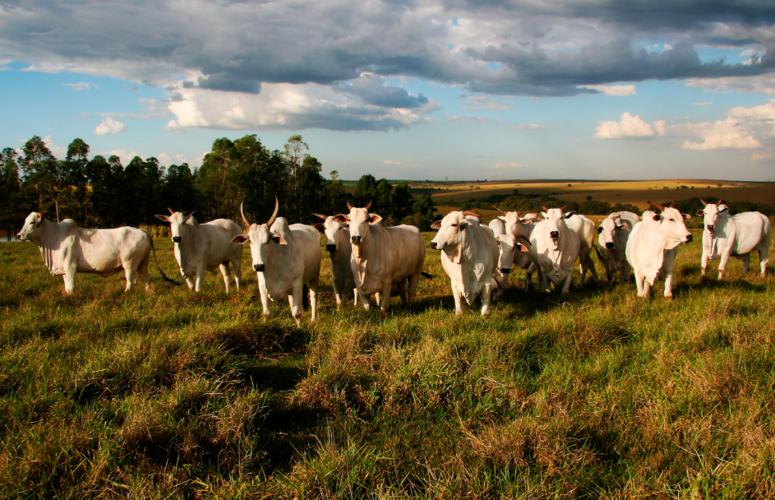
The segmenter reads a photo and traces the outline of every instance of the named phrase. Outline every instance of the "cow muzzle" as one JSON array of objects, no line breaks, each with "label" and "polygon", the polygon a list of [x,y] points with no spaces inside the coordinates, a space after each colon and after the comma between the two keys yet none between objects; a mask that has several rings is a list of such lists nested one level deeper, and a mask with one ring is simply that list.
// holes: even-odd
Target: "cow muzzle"
[{"label": "cow muzzle", "polygon": [[254,263],[253,268],[255,272],[264,272],[265,268],[265,264],[255,264]]},{"label": "cow muzzle", "polygon": [[511,270],[510,268],[501,268],[501,273],[504,274],[509,274]]},{"label": "cow muzzle", "polygon": [[693,235],[689,234],[690,235],[687,235],[686,239],[686,243],[688,243],[692,241],[693,239]]},{"label": "cow muzzle", "polygon": [[713,231],[714,231],[715,226],[713,225],[708,225],[707,227],[708,231],[712,232]]},{"label": "cow muzzle", "polygon": [[607,242],[605,245],[606,248],[610,250],[613,250],[614,248],[614,243],[612,242]]},{"label": "cow muzzle", "polygon": [[326,246],[326,250],[331,253],[335,252],[336,250],[337,249],[335,244],[327,244]]},{"label": "cow muzzle", "polygon": [[360,236],[351,236],[351,240],[352,244],[359,245],[360,245],[362,241],[362,237]]},{"label": "cow muzzle", "polygon": [[439,248],[436,247],[438,246],[436,242],[432,241],[430,243],[430,248],[435,250]]},{"label": "cow muzzle", "polygon": [[172,239],[173,243],[180,243],[181,241],[181,237],[179,236],[173,236]]},{"label": "cow muzzle", "polygon": [[559,238],[559,231],[551,231],[550,233],[550,237],[555,240]]}]

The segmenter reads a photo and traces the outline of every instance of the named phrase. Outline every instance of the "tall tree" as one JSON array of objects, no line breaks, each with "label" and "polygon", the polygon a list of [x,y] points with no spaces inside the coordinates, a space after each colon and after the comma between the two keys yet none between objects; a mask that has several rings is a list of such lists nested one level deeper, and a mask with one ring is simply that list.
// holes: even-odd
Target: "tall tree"
[{"label": "tall tree", "polygon": [[24,215],[21,205],[21,188],[19,170],[16,160],[18,155],[16,151],[12,148],[5,148],[0,154],[0,166],[3,168],[0,172],[0,228],[6,231],[7,239],[10,242],[14,227],[22,221]]},{"label": "tall tree", "polygon": [[308,145],[304,142],[301,135],[293,135],[288,140],[284,147],[285,151],[285,157],[289,165],[292,186],[293,200],[293,205],[296,210],[294,215],[298,215],[298,220],[302,220],[303,200],[304,193],[301,184],[300,186],[299,172],[307,155],[303,152],[309,149]]},{"label": "tall tree", "polygon": [[394,189],[392,200],[393,212],[393,218],[399,223],[412,213],[414,201],[409,185],[405,182],[399,182]]}]

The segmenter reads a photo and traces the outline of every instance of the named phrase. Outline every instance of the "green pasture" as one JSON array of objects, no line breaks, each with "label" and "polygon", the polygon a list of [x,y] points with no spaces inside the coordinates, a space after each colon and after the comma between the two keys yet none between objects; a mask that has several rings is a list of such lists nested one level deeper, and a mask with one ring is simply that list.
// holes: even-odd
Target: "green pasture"
[{"label": "green pasture", "polygon": [[[715,280],[716,261],[709,279],[700,279],[700,230],[694,230],[695,242],[681,247],[676,265],[675,301],[664,301],[660,283],[650,300],[637,300],[634,283],[586,289],[566,295],[524,292],[523,272],[511,272],[512,287],[486,321],[475,308],[456,318],[447,277],[435,251],[428,250],[425,269],[434,278],[421,280],[416,307],[407,312],[395,296],[388,317],[347,304],[336,312],[326,254],[323,262],[318,321],[310,325],[307,310],[300,328],[290,317],[287,302],[275,303],[272,319],[262,319],[255,273],[245,273],[242,290],[226,296],[220,275],[208,274],[202,294],[164,284],[152,264],[153,295],[139,287],[125,295],[123,274],[106,279],[78,274],[75,295],[64,296],[62,278],[49,275],[34,244],[0,242],[0,498],[25,498],[763,498],[775,496],[775,278],[742,273],[740,261],[730,263],[724,283]],[[155,238],[162,268],[180,280],[169,238]],[[250,252],[246,247],[242,267],[250,270]]]}]

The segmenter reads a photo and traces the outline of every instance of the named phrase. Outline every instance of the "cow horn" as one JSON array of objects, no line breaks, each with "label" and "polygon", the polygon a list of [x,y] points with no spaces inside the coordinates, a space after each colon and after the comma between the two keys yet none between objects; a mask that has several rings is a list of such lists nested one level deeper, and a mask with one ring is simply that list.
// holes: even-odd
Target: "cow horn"
[{"label": "cow horn", "polygon": [[561,207],[560,210],[564,211],[567,206],[566,204],[565,206]]},{"label": "cow horn", "polygon": [[664,207],[658,204],[648,201],[646,202],[650,205],[651,205],[664,212]]},{"label": "cow horn", "polygon": [[721,205],[723,200],[721,199],[720,198],[717,204],[720,205]]},{"label": "cow horn", "polygon": [[347,203],[348,209],[350,210],[354,209],[353,208],[352,204],[351,204],[348,199]]},{"label": "cow horn", "polygon": [[542,208],[544,211],[548,211],[550,209],[546,208],[548,207],[542,206]]},{"label": "cow horn", "polygon": [[701,198],[700,199],[701,203],[704,205],[708,205],[708,203]]},{"label": "cow horn", "polygon": [[498,207],[494,205],[491,206],[505,215],[506,214],[508,213],[504,211]]},{"label": "cow horn", "polygon": [[246,217],[244,213],[243,207],[244,203],[244,198],[240,206],[240,210],[243,221],[247,228],[248,227],[249,228],[251,224]]},{"label": "cow horn", "polygon": [[174,211],[170,208],[168,206],[168,209],[170,213],[170,215],[173,215],[174,213]]},{"label": "cow horn", "polygon": [[328,219],[328,216],[320,214],[315,213],[311,214],[321,219],[326,220]]},{"label": "cow horn", "polygon": [[372,204],[372,200],[370,200],[368,204],[367,204],[365,208],[367,211],[371,208]]},{"label": "cow horn", "polygon": [[266,225],[271,226],[273,222],[274,222],[279,209],[279,202],[276,196],[275,198],[276,202],[275,204],[275,208],[272,215],[268,221],[267,221]]}]

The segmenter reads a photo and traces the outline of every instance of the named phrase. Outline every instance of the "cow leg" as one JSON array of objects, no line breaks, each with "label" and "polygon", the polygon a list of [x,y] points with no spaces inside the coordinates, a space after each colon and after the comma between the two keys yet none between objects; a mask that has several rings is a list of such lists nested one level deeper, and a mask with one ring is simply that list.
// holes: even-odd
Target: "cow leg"
[{"label": "cow leg", "polygon": [[357,306],[359,297],[358,291],[357,287],[355,288],[353,288],[354,304],[354,306]]},{"label": "cow leg", "polygon": [[[338,284],[337,286],[336,280],[332,280],[332,286],[334,291],[336,303],[337,310],[339,310],[343,299],[343,290],[340,290]],[[356,304],[357,306],[357,301]]]},{"label": "cow leg", "polygon": [[709,260],[709,255],[708,251],[704,248],[703,249],[701,260],[701,275],[705,277],[707,265]]},{"label": "cow leg", "polygon": [[577,286],[579,290],[583,288],[587,271],[588,265],[585,259],[580,256],[579,260],[580,280]]},{"label": "cow leg", "polygon": [[562,288],[562,294],[567,294],[569,293],[572,282],[572,273],[568,273],[568,275],[565,279]]},{"label": "cow leg", "polygon": [[741,259],[743,263],[743,274],[745,274],[749,271],[750,263],[750,254],[745,255],[741,256]]},{"label": "cow leg", "polygon": [[667,299],[673,299],[672,289],[673,275],[673,269],[667,271],[665,277],[665,284],[664,297]]},{"label": "cow leg", "polygon": [[462,315],[462,291],[452,282],[452,288],[453,296],[455,304],[455,315]]},{"label": "cow leg", "polygon": [[[526,271],[525,277],[526,283],[526,291],[529,291],[531,289],[532,281],[532,276],[535,271],[536,271],[536,267],[534,263],[531,263],[528,267]],[[540,277],[540,272],[539,274],[539,279]]]},{"label": "cow leg", "polygon": [[[360,299],[362,304],[365,309],[365,310],[369,310],[371,305],[370,302],[369,298],[370,297],[365,294],[358,292],[355,296]],[[358,291],[357,289],[356,287],[356,291]]]},{"label": "cow leg", "polygon": [[397,283],[396,288],[399,294],[399,296],[403,306],[406,307],[407,305],[407,296],[406,283],[406,279],[403,279]]},{"label": "cow leg", "polygon": [[419,271],[408,278],[408,307],[412,307],[415,301],[417,292],[417,287],[421,278],[421,271]]},{"label": "cow leg", "polygon": [[195,281],[190,276],[186,276],[185,279],[187,285],[189,289],[193,291],[195,287]]},{"label": "cow leg", "polygon": [[387,279],[383,284],[382,294],[380,298],[380,308],[384,316],[387,316],[387,312],[389,308],[390,296],[391,289],[392,287],[392,283],[390,279]]},{"label": "cow leg", "polygon": [[225,288],[227,295],[230,291],[230,284],[229,269],[228,265],[229,261],[227,261],[220,264],[219,268],[223,277]]},{"label": "cow leg", "polygon": [[587,258],[588,264],[591,275],[593,282],[600,284],[600,279],[598,276],[595,263],[592,259],[591,254],[587,256]]},{"label": "cow leg", "polygon": [[271,314],[271,306],[266,287],[265,285],[259,277],[259,288],[260,296],[262,307],[262,313],[265,318],[268,318]]},{"label": "cow leg", "polygon": [[70,266],[66,268],[64,277],[65,293],[70,296],[74,291],[76,270],[75,266]]},{"label": "cow leg", "polygon": [[[724,273],[727,264],[731,255],[731,245],[730,247],[730,252],[725,252],[720,256],[720,260],[718,270],[718,279],[722,281]],[[749,260],[748,256],[743,257],[744,267],[743,273],[747,273],[749,265]]]},{"label": "cow leg", "polygon": [[635,274],[635,278],[637,290],[637,297],[646,297],[646,293],[647,293],[644,289],[645,279],[644,275],[640,273],[636,269]]},{"label": "cow leg", "polygon": [[630,263],[625,261],[622,266],[620,274],[620,284],[629,282],[631,271]]},{"label": "cow leg", "polygon": [[316,319],[317,293],[317,291],[319,280],[319,276],[314,278],[308,283],[310,303],[311,313],[311,320],[313,323]]},{"label": "cow leg", "polygon": [[125,269],[126,283],[125,292],[129,292],[136,283],[137,279],[137,271],[130,266],[127,266]]},{"label": "cow leg", "polygon": [[231,262],[233,270],[234,277],[236,289],[238,292],[240,288],[240,283],[242,275],[241,270],[241,259],[232,259]]},{"label": "cow leg", "polygon": [[490,316],[490,305],[492,296],[493,286],[498,287],[493,278],[489,283],[485,284],[485,285],[482,291],[482,306],[481,315],[486,318]]},{"label": "cow leg", "polygon": [[769,237],[766,244],[759,247],[758,254],[759,252],[760,266],[760,272],[761,276],[766,276],[767,271],[768,259],[768,251]]},{"label": "cow leg", "polygon": [[544,289],[547,293],[551,293],[552,292],[547,275],[540,268],[539,271],[539,275],[541,279]]},{"label": "cow leg", "polygon": [[138,274],[141,280],[144,284],[145,290],[149,293],[151,293],[151,284],[149,272],[149,265],[151,254],[149,251],[144,260],[140,264],[138,268]]},{"label": "cow leg", "polygon": [[288,298],[291,305],[291,310],[292,316],[296,322],[297,326],[299,326],[301,321],[302,314],[303,286],[303,284],[294,285],[292,295]]}]

